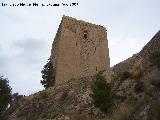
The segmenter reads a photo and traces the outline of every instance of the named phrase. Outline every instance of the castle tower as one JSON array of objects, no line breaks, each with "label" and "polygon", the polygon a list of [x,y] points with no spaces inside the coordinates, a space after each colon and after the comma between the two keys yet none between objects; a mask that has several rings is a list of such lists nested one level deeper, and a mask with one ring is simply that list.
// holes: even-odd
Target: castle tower
[{"label": "castle tower", "polygon": [[63,16],[53,43],[52,45],[51,56],[54,72],[56,83],[57,84],[59,84],[63,82],[72,78],[78,78],[87,76],[91,76],[95,75],[98,71],[106,70],[109,77],[110,73],[110,64],[109,53],[107,37],[106,29],[104,27],[79,20],[67,16]]}]

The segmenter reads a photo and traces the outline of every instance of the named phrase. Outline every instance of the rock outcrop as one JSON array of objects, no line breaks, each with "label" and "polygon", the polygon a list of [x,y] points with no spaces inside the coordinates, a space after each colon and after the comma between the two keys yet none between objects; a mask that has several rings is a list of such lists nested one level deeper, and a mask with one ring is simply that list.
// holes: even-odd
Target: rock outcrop
[{"label": "rock outcrop", "polygon": [[17,103],[19,107],[15,109],[8,119],[11,120],[62,120],[94,120],[94,119],[103,117],[104,115],[101,111],[94,107],[93,103],[92,105],[92,100],[90,96],[91,92],[91,88],[93,77],[83,77],[85,78],[75,79],[71,79],[67,81],[60,85],[55,86],[40,92],[34,94],[27,97],[22,98],[19,103]]},{"label": "rock outcrop", "polygon": [[73,78],[79,78],[89,76],[94,76],[99,71],[106,70],[106,72],[109,79],[110,77],[110,63],[109,52],[107,36],[106,28],[99,25],[97,25],[80,20],[78,20],[74,18],[66,16],[63,16],[63,17],[53,43],[52,46],[51,54],[51,58],[53,66],[55,79],[55,84],[59,84],[63,83],[63,81]]},{"label": "rock outcrop", "polygon": [[144,46],[140,52],[135,54],[131,57],[117,64],[112,67],[112,72],[117,75],[122,73],[126,71],[130,71],[133,67],[139,66],[144,68],[145,69],[147,68],[150,63],[149,62],[149,57],[151,53],[155,50],[160,49],[160,31],[158,31],[150,41]]},{"label": "rock outcrop", "polygon": [[[160,93],[158,85],[159,85],[160,81],[160,70],[155,66],[151,63],[150,58],[151,54],[156,50],[160,50],[160,31],[149,41],[151,42],[147,43],[139,53],[135,54],[131,57],[124,61],[112,67],[113,77],[114,80],[112,80],[113,92],[116,99],[115,100],[115,106],[116,104],[118,110],[119,106],[121,109],[121,105],[126,105],[128,108],[126,114],[130,114],[127,120],[156,120],[160,119],[156,114],[160,114],[160,110],[157,109],[157,106],[160,106],[160,96],[159,98]],[[156,84],[152,83],[156,81]],[[131,104],[132,108],[129,108]],[[125,115],[122,117],[126,117]],[[116,120],[118,119],[114,119],[112,120]],[[155,113],[152,112],[154,111]]]}]

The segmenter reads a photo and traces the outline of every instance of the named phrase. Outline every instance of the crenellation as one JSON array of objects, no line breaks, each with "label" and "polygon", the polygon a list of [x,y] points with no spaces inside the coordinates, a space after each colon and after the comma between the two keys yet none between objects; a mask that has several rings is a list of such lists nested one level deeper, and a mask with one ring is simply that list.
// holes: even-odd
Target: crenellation
[{"label": "crenellation", "polygon": [[76,24],[78,24],[82,27],[87,26],[89,28],[93,28],[103,31],[105,29],[106,31],[106,28],[100,25],[98,25],[87,22],[80,20],[78,20],[74,18],[66,16],[63,16],[64,21],[66,24],[70,24],[71,26],[75,23]]}]

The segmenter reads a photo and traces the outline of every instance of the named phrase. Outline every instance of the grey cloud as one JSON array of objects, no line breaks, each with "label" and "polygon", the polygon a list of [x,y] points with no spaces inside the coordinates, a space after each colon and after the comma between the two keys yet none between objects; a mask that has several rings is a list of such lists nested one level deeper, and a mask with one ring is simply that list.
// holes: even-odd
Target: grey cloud
[{"label": "grey cloud", "polygon": [[2,46],[4,45],[0,44],[0,76],[3,70],[7,65],[7,64],[9,61],[9,56],[5,54],[5,52]]},{"label": "grey cloud", "polygon": [[47,42],[46,44],[44,40],[41,40],[30,38],[22,40],[18,41],[15,41],[12,46],[12,49],[18,52],[19,53],[15,56],[16,60],[18,57],[19,61],[26,63],[24,64],[34,64],[38,62],[47,51],[46,52],[47,48]]},{"label": "grey cloud", "polygon": [[[157,0],[147,1],[143,0],[139,1],[138,0],[132,1],[123,0],[123,1],[112,0],[112,1],[107,0],[100,3],[100,2],[91,0],[87,1],[81,0],[83,1],[79,1],[79,5],[75,7],[60,7],[46,8],[42,9],[41,7],[31,8],[5,7],[0,7],[1,28],[0,29],[1,36],[0,45],[0,74],[5,76],[12,80],[12,84],[14,91],[28,94],[32,91],[38,90],[41,86],[39,81],[41,78],[41,74],[40,72],[47,60],[50,54],[51,44],[51,37],[53,37],[53,33],[55,34],[61,20],[62,14],[68,15],[76,18],[97,24],[107,27],[108,33],[109,44],[113,41],[115,46],[111,46],[110,51],[111,62],[115,64],[122,61],[122,56],[129,57],[134,51],[140,49],[136,47],[137,43],[135,40],[140,40],[146,43],[146,40],[156,33],[160,26],[159,23],[160,17],[159,12],[159,1]],[[128,37],[124,41],[123,35]],[[129,48],[124,49],[124,46],[129,46]],[[37,37],[45,39],[33,39]],[[39,0],[38,2],[42,2],[45,0]],[[7,1],[13,2],[13,0],[9,0]],[[28,2],[28,0],[24,0],[24,2]],[[7,0],[1,0],[2,2]],[[20,0],[14,0],[15,2]],[[30,38],[26,38],[27,35]],[[121,44],[118,42],[121,41]],[[118,38],[118,40],[114,38]],[[135,38],[137,39],[130,39]]]},{"label": "grey cloud", "polygon": [[[42,87],[40,83],[41,75],[40,71],[42,70],[44,63],[48,58],[46,56],[47,52],[49,56],[50,53],[47,47],[47,43],[43,40],[31,38],[26,38],[28,39],[24,39],[17,41],[13,41],[9,47],[9,49],[4,48],[6,47],[1,47],[4,45],[0,45],[0,70],[0,75],[3,75],[9,79],[11,87],[13,88],[13,92],[18,92],[21,94],[27,94],[32,93],[37,90],[40,89],[42,89]],[[30,87],[31,85],[35,87]]]},{"label": "grey cloud", "polygon": [[6,64],[9,63],[9,57],[6,55],[4,55],[0,54],[0,75],[1,75],[6,72],[3,71],[7,71],[8,66],[7,68],[8,65]]}]

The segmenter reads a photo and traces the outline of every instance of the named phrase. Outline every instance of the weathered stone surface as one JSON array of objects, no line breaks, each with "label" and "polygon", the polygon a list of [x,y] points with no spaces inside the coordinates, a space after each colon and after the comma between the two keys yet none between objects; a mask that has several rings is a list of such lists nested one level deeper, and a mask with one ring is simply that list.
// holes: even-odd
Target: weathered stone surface
[{"label": "weathered stone surface", "polygon": [[90,97],[91,91],[92,82],[94,79],[94,77],[86,77],[82,78],[76,79],[71,79],[64,82],[60,85],[55,85],[55,87],[52,87],[43,91],[41,91],[30,96],[25,97],[18,103],[19,105],[10,115],[8,120],[48,120],[46,119],[55,120],[95,120],[95,119],[103,117],[105,115],[99,109],[95,108],[92,102],[92,98]]},{"label": "weathered stone surface", "polygon": [[122,73],[126,71],[132,71],[132,69],[136,68],[134,67],[139,67],[144,70],[145,70],[149,69],[147,68],[150,67],[149,57],[151,53],[155,50],[160,49],[160,31],[158,31],[153,37],[142,49],[139,53],[135,54],[131,57],[115,65],[111,68],[113,73],[117,75]]},{"label": "weathered stone surface", "polygon": [[[121,106],[119,105],[124,104],[128,106],[132,105],[132,109],[129,108],[128,110],[130,113],[131,111],[129,120],[155,120],[160,119],[155,115],[157,114],[159,115],[160,110],[155,107],[160,105],[159,104],[159,96],[160,92],[158,87],[152,84],[153,80],[159,82],[160,80],[160,70],[155,66],[151,65],[150,61],[150,57],[151,53],[155,50],[160,49],[160,30],[142,49],[139,53],[135,54],[131,57],[124,61],[112,67],[112,71],[114,76],[114,80],[110,82],[114,85],[112,85],[112,89],[116,99],[114,101],[116,106]],[[130,73],[129,79],[128,77],[124,80],[121,79],[121,74],[125,72],[126,71]],[[139,92],[136,92],[138,88]],[[155,106],[153,105],[156,104]]]},{"label": "weathered stone surface", "polygon": [[110,64],[109,53],[107,37],[106,29],[104,27],[86,22],[69,17],[65,16],[63,16],[62,20],[54,40],[52,47],[51,56],[54,69],[55,73],[56,84],[62,83],[64,81],[73,78],[78,78],[87,76],[91,76],[95,75],[98,71],[106,70],[108,78],[110,78]]}]

